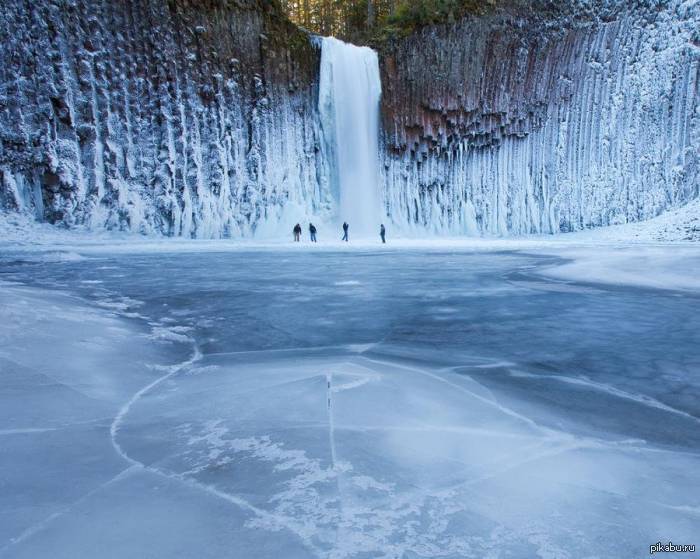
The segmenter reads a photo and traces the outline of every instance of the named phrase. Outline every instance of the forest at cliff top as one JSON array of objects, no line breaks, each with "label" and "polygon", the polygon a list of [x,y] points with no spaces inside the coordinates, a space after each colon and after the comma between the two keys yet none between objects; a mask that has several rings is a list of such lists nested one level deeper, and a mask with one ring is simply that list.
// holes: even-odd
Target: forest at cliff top
[{"label": "forest at cliff top", "polygon": [[454,22],[467,15],[479,16],[502,10],[553,15],[571,11],[584,18],[594,17],[605,6],[607,11],[614,3],[591,0],[576,1],[572,0],[558,2],[551,0],[279,0],[285,12],[294,23],[314,33],[326,36],[334,36],[359,43],[380,41],[391,37],[404,36],[427,25]]}]

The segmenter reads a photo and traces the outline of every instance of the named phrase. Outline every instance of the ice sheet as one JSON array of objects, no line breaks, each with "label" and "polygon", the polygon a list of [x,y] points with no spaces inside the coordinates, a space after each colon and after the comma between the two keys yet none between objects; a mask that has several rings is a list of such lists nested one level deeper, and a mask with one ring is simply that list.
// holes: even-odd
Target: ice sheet
[{"label": "ice sheet", "polygon": [[187,252],[137,251],[131,254],[78,250],[80,258],[43,260],[36,252],[4,254],[0,295],[0,443],[1,514],[0,557],[131,557],[146,551],[149,557],[460,557],[640,557],[656,540],[694,543],[700,505],[699,461],[700,367],[696,292],[548,279],[542,272],[560,261],[557,256],[497,250],[467,250],[454,246],[440,249],[322,251],[276,249]]}]

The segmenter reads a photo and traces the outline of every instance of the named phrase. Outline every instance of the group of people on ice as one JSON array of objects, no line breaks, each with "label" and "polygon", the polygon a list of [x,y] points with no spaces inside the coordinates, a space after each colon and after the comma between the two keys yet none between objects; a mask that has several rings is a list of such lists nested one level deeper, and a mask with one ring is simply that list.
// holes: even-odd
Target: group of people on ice
[{"label": "group of people on ice", "polygon": [[[298,222],[293,229],[294,242],[300,242],[302,233],[302,227]],[[310,222],[308,227],[311,242],[317,242],[317,228]],[[348,234],[349,230],[349,224],[345,221],[342,226],[343,232],[342,241],[349,242],[349,238]],[[382,243],[386,243],[386,227],[381,223],[379,232]]]},{"label": "group of people on ice", "polygon": [[[302,226],[298,223],[294,226],[293,231],[294,241],[299,242],[301,238],[302,230]],[[309,223],[309,230],[310,238],[311,242],[317,242],[316,236],[317,230],[313,223]]]}]

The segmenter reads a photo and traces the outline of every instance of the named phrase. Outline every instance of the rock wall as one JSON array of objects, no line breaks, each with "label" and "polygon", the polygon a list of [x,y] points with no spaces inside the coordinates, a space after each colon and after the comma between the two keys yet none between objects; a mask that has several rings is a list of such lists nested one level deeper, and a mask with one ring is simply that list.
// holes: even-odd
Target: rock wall
[{"label": "rock wall", "polygon": [[212,237],[246,235],[304,215],[325,214],[331,207],[316,107],[319,54],[306,35],[290,24],[270,0],[5,0],[0,18],[0,170],[0,206],[34,212],[38,217],[59,224],[187,236]]},{"label": "rock wall", "polygon": [[[318,114],[319,45],[288,22],[272,0],[5,0],[0,25],[0,207],[29,212],[54,224],[171,235],[213,237],[276,234],[303,220],[332,221],[339,207]],[[700,180],[700,3],[694,0],[570,0],[571,6],[548,8],[550,1],[514,2],[519,8],[430,28],[381,46],[380,57],[383,89],[380,158],[383,209],[394,230],[456,234],[515,234],[565,231],[648,218],[698,197]]]},{"label": "rock wall", "polygon": [[700,3],[690,1],[648,2],[624,2],[591,18],[562,17],[544,18],[539,14],[495,14],[485,19],[468,18],[454,25],[434,27],[388,46],[381,57],[384,92],[382,169],[384,176],[386,213],[399,228],[459,234],[470,233],[513,234],[566,231],[649,218],[698,196],[700,177],[700,104],[698,92],[700,64]]}]

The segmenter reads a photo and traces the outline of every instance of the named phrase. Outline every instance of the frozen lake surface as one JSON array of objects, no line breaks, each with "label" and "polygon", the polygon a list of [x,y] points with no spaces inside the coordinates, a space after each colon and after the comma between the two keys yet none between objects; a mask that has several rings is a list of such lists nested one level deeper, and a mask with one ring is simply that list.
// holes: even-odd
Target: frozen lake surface
[{"label": "frozen lake surface", "polygon": [[247,250],[212,252],[73,255],[11,252],[0,256],[0,495],[0,558],[341,558],[498,557],[529,558],[644,557],[656,541],[700,544],[700,298],[697,292],[614,286],[548,278],[542,272],[558,263],[557,257],[511,251],[430,250],[370,251]]}]

